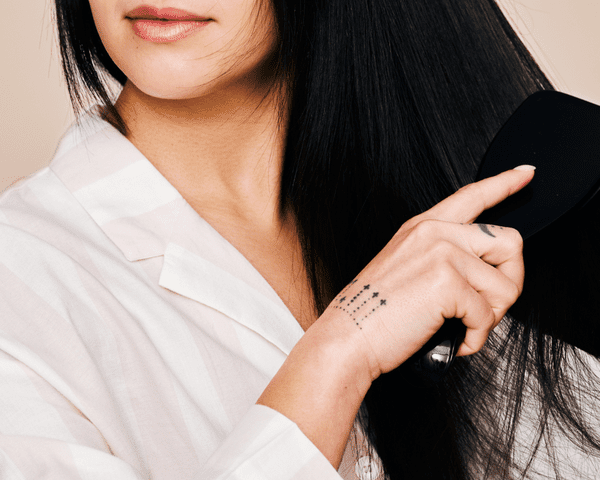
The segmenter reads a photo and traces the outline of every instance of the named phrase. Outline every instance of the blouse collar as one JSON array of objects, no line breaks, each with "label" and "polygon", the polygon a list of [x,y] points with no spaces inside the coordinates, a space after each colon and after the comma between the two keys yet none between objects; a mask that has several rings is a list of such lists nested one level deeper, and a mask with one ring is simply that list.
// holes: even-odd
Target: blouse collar
[{"label": "blouse collar", "polygon": [[163,287],[216,309],[256,331],[288,353],[303,333],[302,329],[274,290],[244,256],[215,230],[185,201],[181,195],[135,146],[115,128],[96,114],[93,108],[70,128],[61,141],[50,168],[107,236],[119,249],[127,261],[134,262],[158,256],[164,257],[159,284]]}]

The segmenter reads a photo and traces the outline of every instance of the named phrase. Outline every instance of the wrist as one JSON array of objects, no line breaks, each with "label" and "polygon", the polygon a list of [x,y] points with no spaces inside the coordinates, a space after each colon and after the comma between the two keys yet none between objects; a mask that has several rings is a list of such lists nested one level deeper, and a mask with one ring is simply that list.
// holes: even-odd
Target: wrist
[{"label": "wrist", "polygon": [[362,401],[372,383],[380,375],[377,366],[370,361],[370,357],[362,331],[349,322],[336,314],[326,311],[307,331],[301,340],[312,350],[319,351],[331,372],[340,383],[355,389]]},{"label": "wrist", "polygon": [[371,384],[371,375],[357,348],[352,347],[358,344],[351,339],[349,333],[336,327],[336,322],[333,316],[330,320],[320,319],[311,326],[293,349],[280,369],[271,381],[257,402],[278,411],[292,420],[329,460],[336,469],[338,467],[359,408]]}]

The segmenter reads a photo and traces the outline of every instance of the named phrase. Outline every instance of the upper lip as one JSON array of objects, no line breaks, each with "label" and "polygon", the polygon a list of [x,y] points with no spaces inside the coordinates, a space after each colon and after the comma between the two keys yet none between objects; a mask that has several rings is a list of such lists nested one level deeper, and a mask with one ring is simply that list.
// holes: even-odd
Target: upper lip
[{"label": "upper lip", "polygon": [[174,8],[164,8],[160,9],[149,5],[143,5],[132,10],[126,14],[126,18],[135,19],[162,20],[191,21],[189,20],[198,21],[204,21],[209,20],[209,18],[203,17],[190,12]]}]

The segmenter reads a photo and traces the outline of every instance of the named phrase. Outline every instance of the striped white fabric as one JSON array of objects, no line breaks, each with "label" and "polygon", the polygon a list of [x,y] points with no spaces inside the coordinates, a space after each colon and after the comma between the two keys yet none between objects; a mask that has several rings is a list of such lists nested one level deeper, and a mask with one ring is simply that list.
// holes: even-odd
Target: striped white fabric
[{"label": "striped white fabric", "polygon": [[304,332],[277,295],[251,264],[185,202],[177,191],[129,141],[107,123],[90,113],[66,133],[50,166],[5,192],[0,198],[0,480],[34,479],[137,480],[141,479],[376,480],[381,469],[364,456],[364,441],[353,439],[337,472],[294,424],[281,414],[254,403]]}]

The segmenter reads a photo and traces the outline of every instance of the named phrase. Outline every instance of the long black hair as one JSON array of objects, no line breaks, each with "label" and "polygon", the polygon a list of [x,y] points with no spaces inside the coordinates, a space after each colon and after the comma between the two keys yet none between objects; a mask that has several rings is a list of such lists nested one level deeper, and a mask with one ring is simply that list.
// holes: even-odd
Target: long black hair
[{"label": "long black hair", "polygon": [[[282,211],[295,214],[317,310],[320,314],[334,297],[383,247],[406,220],[434,205],[473,179],[484,152],[499,128],[526,97],[535,91],[553,88],[493,0],[273,0],[280,40],[276,63],[280,75],[290,86],[291,98],[280,200]],[[376,380],[365,399],[359,418],[390,479],[526,478],[538,468],[533,458],[544,457],[559,479],[560,467],[553,453],[553,427],[587,455],[599,456],[600,440],[588,423],[582,396],[591,399],[593,372],[587,368],[586,357],[571,345],[581,336],[559,326],[575,321],[573,315],[587,315],[589,325],[599,315],[590,308],[594,288],[600,286],[598,253],[589,263],[584,276],[589,288],[583,293],[568,276],[570,257],[549,265],[548,257],[554,248],[573,248],[580,256],[582,241],[591,252],[595,232],[580,232],[578,239],[556,232],[557,245],[540,244],[525,251],[527,277],[524,294],[479,354],[458,359],[443,384],[428,385],[406,364]],[[102,76],[107,74],[123,85],[127,78],[109,58],[94,27],[87,0],[55,0],[64,71],[75,106],[86,91],[103,104],[109,120],[125,134],[126,126],[111,103]],[[575,298],[585,303],[577,310],[570,308]]]}]

